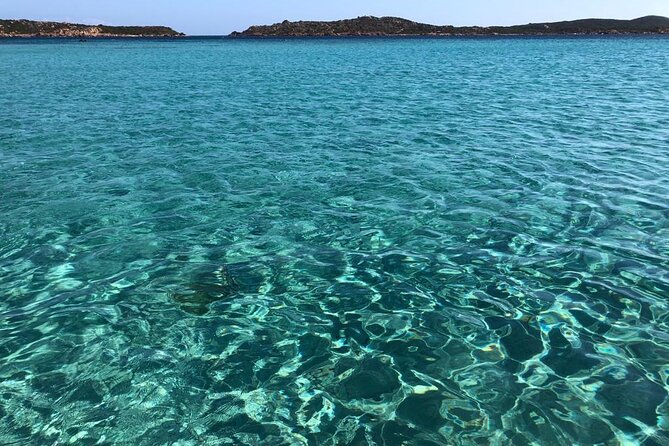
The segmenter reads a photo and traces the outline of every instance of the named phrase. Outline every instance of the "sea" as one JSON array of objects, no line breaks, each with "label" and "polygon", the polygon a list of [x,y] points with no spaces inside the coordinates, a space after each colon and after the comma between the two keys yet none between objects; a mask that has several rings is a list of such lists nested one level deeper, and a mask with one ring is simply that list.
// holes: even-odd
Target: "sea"
[{"label": "sea", "polygon": [[0,40],[0,445],[49,445],[371,445],[385,446],[488,445],[669,445],[669,37],[229,39],[121,40]]}]

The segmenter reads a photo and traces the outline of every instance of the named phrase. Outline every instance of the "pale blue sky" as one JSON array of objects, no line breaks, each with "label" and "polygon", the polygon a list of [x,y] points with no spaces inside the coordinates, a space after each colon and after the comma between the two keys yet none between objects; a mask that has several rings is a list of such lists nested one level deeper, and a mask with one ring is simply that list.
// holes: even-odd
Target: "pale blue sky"
[{"label": "pale blue sky", "polygon": [[433,24],[474,25],[503,25],[593,17],[618,18],[634,18],[650,14],[669,16],[669,0],[341,0],[328,2],[319,0],[0,0],[0,18],[18,18],[112,24],[164,24],[189,34],[227,34],[234,30],[242,30],[253,24],[266,24],[285,20],[325,20],[347,18],[363,15],[393,15]]}]

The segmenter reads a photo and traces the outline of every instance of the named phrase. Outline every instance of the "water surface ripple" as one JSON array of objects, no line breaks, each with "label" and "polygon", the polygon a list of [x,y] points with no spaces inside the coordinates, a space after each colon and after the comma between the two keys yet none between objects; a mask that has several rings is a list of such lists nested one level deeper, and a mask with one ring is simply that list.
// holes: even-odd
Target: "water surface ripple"
[{"label": "water surface ripple", "polygon": [[669,445],[669,42],[666,38],[467,39],[236,41],[197,40],[0,43],[0,444],[5,445],[589,445]]}]

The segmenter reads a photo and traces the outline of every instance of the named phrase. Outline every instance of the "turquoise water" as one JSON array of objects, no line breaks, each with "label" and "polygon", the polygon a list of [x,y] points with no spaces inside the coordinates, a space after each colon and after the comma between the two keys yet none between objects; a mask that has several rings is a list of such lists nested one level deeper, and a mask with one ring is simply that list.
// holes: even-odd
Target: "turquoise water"
[{"label": "turquoise water", "polygon": [[669,437],[669,42],[666,38],[594,39],[466,39],[239,41],[0,41],[0,444],[5,445],[668,445]]}]

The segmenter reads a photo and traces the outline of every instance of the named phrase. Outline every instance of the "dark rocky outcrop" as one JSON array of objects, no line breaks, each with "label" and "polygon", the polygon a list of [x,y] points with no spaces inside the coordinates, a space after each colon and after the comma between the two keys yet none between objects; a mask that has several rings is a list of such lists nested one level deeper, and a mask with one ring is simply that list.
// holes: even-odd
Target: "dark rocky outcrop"
[{"label": "dark rocky outcrop", "polygon": [[171,28],[162,26],[122,26],[90,25],[54,22],[47,22],[24,20],[0,20],[0,37],[73,37],[82,38],[105,37],[178,37],[184,35],[176,31]]},{"label": "dark rocky outcrop", "polygon": [[469,27],[439,26],[420,23],[396,17],[367,17],[328,22],[314,21],[302,21],[294,22],[286,21],[272,25],[262,26],[253,26],[242,32],[233,32],[230,37],[303,37],[336,36],[434,36],[525,35],[567,35],[624,34],[669,34],[669,17],[649,16],[631,20],[590,19],[549,23],[539,23],[513,26]]}]

